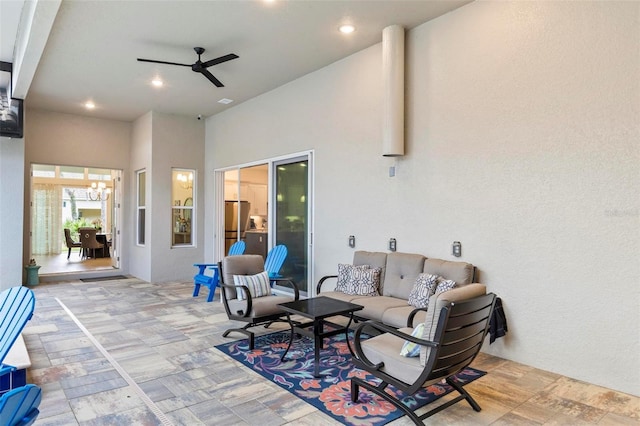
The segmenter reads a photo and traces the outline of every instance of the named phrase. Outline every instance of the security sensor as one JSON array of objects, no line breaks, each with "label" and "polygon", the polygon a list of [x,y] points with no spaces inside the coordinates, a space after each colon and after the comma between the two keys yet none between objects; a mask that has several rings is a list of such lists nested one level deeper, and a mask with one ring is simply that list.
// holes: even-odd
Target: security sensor
[{"label": "security sensor", "polygon": [[198,120],[201,120],[202,119],[202,115],[199,114],[197,117]]}]

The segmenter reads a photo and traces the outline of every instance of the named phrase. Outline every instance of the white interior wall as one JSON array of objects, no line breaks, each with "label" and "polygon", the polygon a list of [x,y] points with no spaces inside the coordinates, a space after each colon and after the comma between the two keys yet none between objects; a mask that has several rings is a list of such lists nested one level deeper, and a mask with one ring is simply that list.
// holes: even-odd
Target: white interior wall
[{"label": "white interior wall", "polygon": [[[152,158],[153,172],[151,224],[153,228],[153,243],[151,247],[151,281],[155,282],[189,278],[196,272],[192,264],[204,262],[204,205],[201,201],[204,185],[204,149],[205,123],[192,117],[163,114],[152,112]],[[195,169],[197,178],[194,182],[194,201],[196,224],[194,235],[195,246],[171,248],[173,223],[171,206],[173,206],[172,187],[172,168]]]},{"label": "white interior wall", "polygon": [[[347,247],[347,235],[356,235],[356,249],[384,251],[390,236],[398,240],[398,250],[456,261],[450,254],[452,241],[462,241],[462,260],[478,265],[480,280],[503,299],[511,332],[485,351],[533,366],[637,395],[640,390],[640,305],[638,255],[640,251],[639,165],[640,68],[639,5],[631,2],[474,2],[407,33],[407,156],[396,160],[381,157],[381,53],[379,44],[207,120],[206,151],[207,170],[315,148],[315,279],[334,272],[338,262],[350,261],[353,251]],[[396,177],[387,176],[390,165],[396,165]],[[207,185],[207,197],[213,198],[213,188]]]},{"label": "white interior wall", "polygon": [[[127,199],[131,207],[132,215],[124,219],[129,231],[123,239],[130,248],[130,266],[129,270],[132,275],[147,281],[151,281],[151,244],[153,240],[152,229],[152,212],[151,208],[153,196],[151,189],[153,176],[152,159],[152,111],[133,121],[130,152],[131,174]],[[145,170],[145,245],[137,245],[137,217],[138,213],[137,172]]]},{"label": "white interior wall", "polygon": [[[132,123],[30,109],[26,109],[25,114],[25,153],[24,157],[25,177],[24,206],[25,218],[23,234],[25,244],[23,258],[28,260],[30,252],[30,221],[29,209],[30,179],[29,175],[31,164],[49,164],[83,166],[123,170],[123,185],[127,184],[129,176],[129,154]],[[128,248],[126,243],[121,248],[121,269],[123,273],[128,273]],[[124,205],[122,214],[125,219],[128,215],[128,207]],[[125,227],[120,232],[127,232]]]},{"label": "white interior wall", "polygon": [[24,184],[25,180],[19,177],[26,175],[24,167],[24,139],[13,139],[0,137],[0,206],[12,206],[3,210],[0,225],[0,278],[0,291],[23,284],[23,273],[24,269],[22,236]]}]

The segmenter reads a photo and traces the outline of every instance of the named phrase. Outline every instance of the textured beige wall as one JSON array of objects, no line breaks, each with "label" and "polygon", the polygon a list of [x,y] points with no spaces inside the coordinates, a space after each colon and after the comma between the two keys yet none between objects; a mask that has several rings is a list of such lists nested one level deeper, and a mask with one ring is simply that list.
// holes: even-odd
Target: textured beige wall
[{"label": "textured beige wall", "polygon": [[[407,33],[407,156],[396,160],[381,157],[381,53],[379,44],[207,120],[206,170],[307,150],[315,149],[315,279],[335,271],[336,263],[352,259],[346,237],[356,235],[358,249],[385,251],[389,237],[396,237],[399,250],[452,260],[451,242],[462,241],[463,259],[478,265],[480,280],[503,298],[510,328],[509,336],[484,349],[500,356],[629,393],[640,393],[640,264],[639,148],[640,88],[640,2],[502,2],[474,2]],[[396,177],[387,177],[390,165],[396,166]]]}]

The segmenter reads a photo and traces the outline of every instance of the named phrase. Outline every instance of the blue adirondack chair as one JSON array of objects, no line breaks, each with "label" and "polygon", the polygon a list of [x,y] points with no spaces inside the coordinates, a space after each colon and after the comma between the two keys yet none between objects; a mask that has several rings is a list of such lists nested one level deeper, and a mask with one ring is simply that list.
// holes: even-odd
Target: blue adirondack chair
[{"label": "blue adirondack chair", "polygon": [[273,279],[282,278],[279,272],[283,264],[286,259],[288,252],[286,245],[276,245],[268,252],[264,267],[265,271],[268,271],[269,277]]},{"label": "blue adirondack chair", "polygon": [[27,426],[33,424],[39,414],[38,407],[41,401],[41,389],[37,386],[32,384],[28,384],[9,391],[0,396],[0,417],[2,426]]},{"label": "blue adirondack chair", "polygon": [[35,298],[32,290],[21,286],[17,286],[4,290],[0,295],[0,376],[9,373],[15,369],[15,367],[3,364],[4,360],[13,344],[20,334],[28,321],[31,319],[35,306]]},{"label": "blue adirondack chair", "polygon": [[[194,264],[195,267],[199,268],[198,272],[194,277],[194,288],[193,297],[198,296],[201,285],[209,288],[209,294],[207,298],[207,302],[211,302],[214,298],[215,290],[218,285],[219,280],[218,265],[216,264],[201,264]],[[237,255],[241,255],[245,252],[246,245],[244,241],[236,241],[230,248],[228,254],[230,256]],[[205,270],[211,270],[213,271],[212,275],[205,274]]]}]

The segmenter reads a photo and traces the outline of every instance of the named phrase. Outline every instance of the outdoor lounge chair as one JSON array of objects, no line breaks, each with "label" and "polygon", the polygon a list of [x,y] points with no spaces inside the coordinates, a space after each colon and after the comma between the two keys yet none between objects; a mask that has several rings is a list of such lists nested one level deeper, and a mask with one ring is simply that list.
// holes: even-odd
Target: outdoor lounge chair
[{"label": "outdoor lounge chair", "polygon": [[[446,301],[429,307],[422,338],[412,336],[410,328],[399,330],[377,322],[368,321],[359,325],[355,330],[354,345],[354,365],[372,374],[381,380],[380,385],[373,385],[359,378],[351,378],[351,398],[353,402],[358,402],[360,386],[385,399],[403,412],[417,425],[423,424],[422,420],[464,399],[468,402],[475,411],[482,410],[477,403],[452,377],[468,366],[474,359],[480,350],[489,327],[489,323],[495,302],[495,295],[491,293],[479,297],[457,302]],[[422,387],[444,380],[461,395],[419,416],[399,400],[384,390],[390,384],[408,395],[413,395]],[[419,345],[419,356],[411,357],[399,355],[406,341]],[[381,334],[369,339],[364,339],[363,333],[367,328]]]},{"label": "outdoor lounge chair", "polygon": [[[221,281],[220,285],[222,300],[229,319],[247,323],[244,327],[228,329],[223,333],[223,337],[227,337],[232,332],[239,332],[249,337],[249,349],[254,350],[254,333],[248,330],[249,328],[279,320],[285,321],[282,317],[287,315],[277,304],[299,299],[299,291],[296,284],[290,280],[279,280],[279,284],[291,287],[294,292],[294,296],[282,295],[273,295],[269,286],[269,279],[265,278],[268,289],[262,288],[265,295],[253,297],[248,285],[234,284],[234,276],[244,276],[247,281],[265,271],[263,258],[259,255],[226,256],[219,265]],[[243,290],[244,296],[239,294]]]},{"label": "outdoor lounge chair", "polygon": [[21,286],[17,286],[4,290],[0,295],[0,376],[10,373],[15,367],[2,364],[14,343],[24,328],[27,322],[31,319],[35,305],[35,298],[32,290]]},{"label": "outdoor lounge chair", "polygon": [[[209,287],[209,293],[207,298],[207,302],[211,302],[213,299],[215,294],[215,290],[219,282],[219,277],[218,264],[212,264],[198,263],[193,265],[199,269],[198,273],[194,277],[194,288],[193,297],[197,297],[201,286]],[[244,253],[246,246],[245,241],[236,241],[230,248],[228,254],[229,256],[240,255]],[[204,273],[208,269],[213,271],[211,276]]]},{"label": "outdoor lounge chair", "polygon": [[268,252],[266,257],[264,266],[264,270],[268,272],[270,278],[282,278],[279,272],[286,259],[288,252],[286,245],[276,245]]},{"label": "outdoor lounge chair", "polygon": [[41,401],[41,390],[38,386],[31,384],[16,388],[9,391],[0,396],[0,424],[4,426],[27,426],[33,424],[39,414],[38,407]]}]

